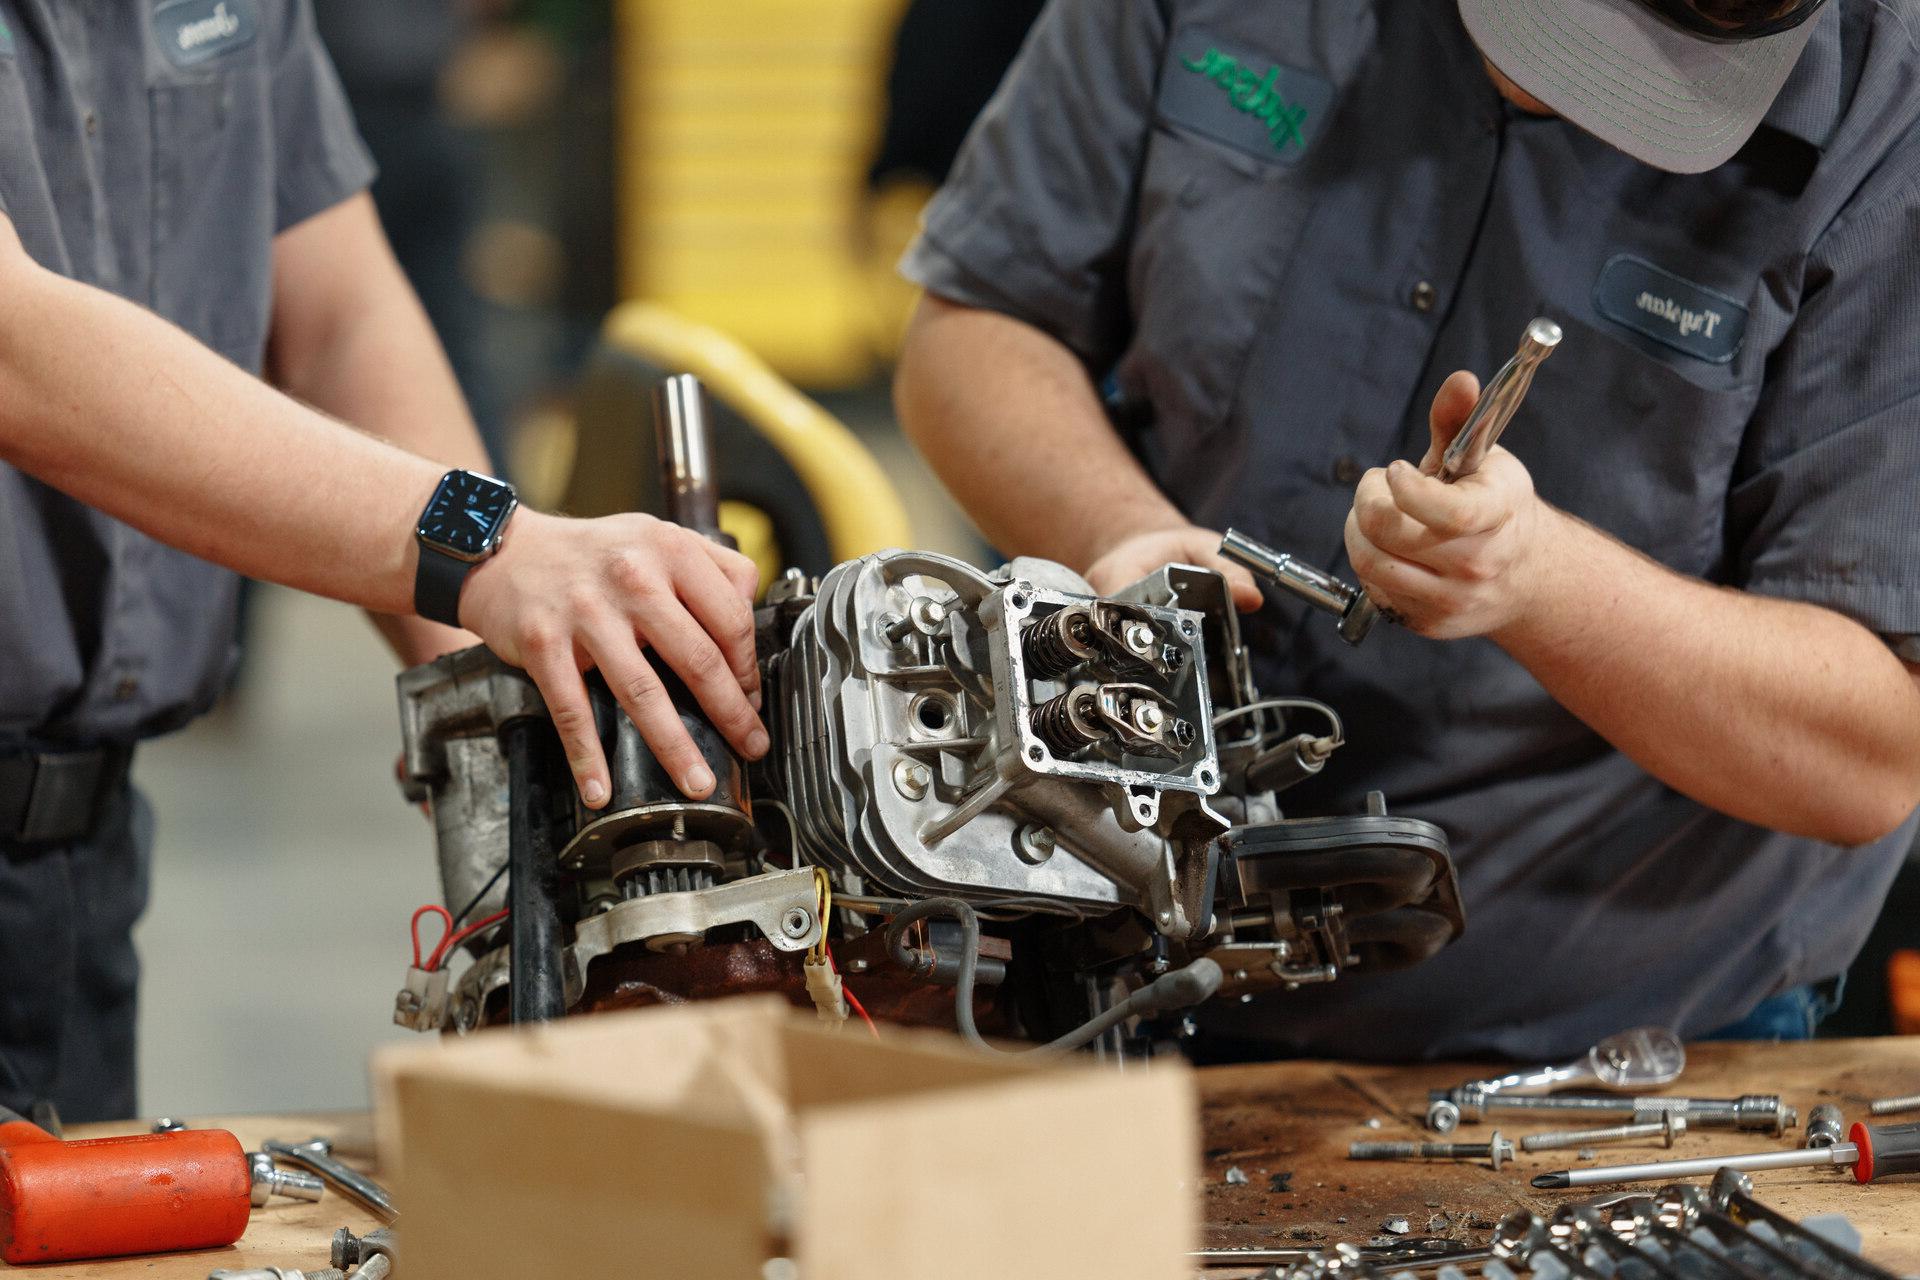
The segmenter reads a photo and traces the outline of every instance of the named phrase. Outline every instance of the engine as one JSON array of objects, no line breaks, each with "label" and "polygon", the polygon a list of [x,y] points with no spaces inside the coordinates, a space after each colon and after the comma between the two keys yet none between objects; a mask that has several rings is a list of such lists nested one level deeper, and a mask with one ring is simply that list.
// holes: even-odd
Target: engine
[{"label": "engine", "polygon": [[[1277,794],[1323,767],[1345,737],[1337,712],[1309,699],[1258,696],[1224,580],[1215,572],[1174,564],[1106,598],[1059,564],[1023,559],[991,573],[938,554],[891,550],[839,564],[816,580],[795,569],[773,584],[756,616],[771,752],[749,769],[670,679],[683,721],[720,781],[706,801],[681,797],[598,677],[588,681],[613,779],[613,799],[598,812],[579,806],[537,688],[481,647],[407,671],[399,679],[406,793],[431,806],[447,907],[458,912],[448,946],[409,973],[395,1020],[420,1030],[453,1029],[753,991],[777,991],[841,1020],[851,1004],[875,1018],[1117,1053],[1148,1052],[1190,1030],[1192,1004],[1333,980],[1348,967],[1414,964],[1454,939],[1465,925],[1444,834],[1431,824],[1389,814],[1377,794],[1364,814],[1286,819]],[[446,961],[463,949],[474,958],[455,980]]]}]

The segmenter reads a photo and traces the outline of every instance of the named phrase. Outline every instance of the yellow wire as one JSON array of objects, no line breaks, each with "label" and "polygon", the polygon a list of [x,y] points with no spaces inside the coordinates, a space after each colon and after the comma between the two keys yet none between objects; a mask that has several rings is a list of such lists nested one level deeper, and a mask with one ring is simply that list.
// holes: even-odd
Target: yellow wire
[{"label": "yellow wire", "polygon": [[819,939],[810,951],[814,959],[822,961],[826,960],[827,928],[830,917],[832,891],[830,878],[823,868],[813,868],[817,893],[820,934]]}]

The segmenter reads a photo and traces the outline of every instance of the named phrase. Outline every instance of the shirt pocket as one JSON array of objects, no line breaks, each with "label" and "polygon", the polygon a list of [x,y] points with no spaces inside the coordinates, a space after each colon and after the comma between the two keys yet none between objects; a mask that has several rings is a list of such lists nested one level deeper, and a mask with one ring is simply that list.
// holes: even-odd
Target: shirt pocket
[{"label": "shirt pocket", "polygon": [[1711,364],[1682,354],[1665,354],[1561,307],[1547,308],[1566,333],[1556,352],[1539,366],[1523,412],[1502,441],[1527,464],[1539,496],[1678,571],[1697,576],[1711,575],[1723,562],[1726,499],[1744,432],[1759,397],[1759,380],[1731,364]]},{"label": "shirt pocket", "polygon": [[1115,374],[1125,400],[1149,405],[1154,449],[1174,455],[1209,443],[1226,422],[1250,352],[1300,241],[1312,203],[1303,174],[1312,161],[1295,167],[1255,159],[1216,141],[1164,123],[1154,128],[1145,160],[1127,282],[1135,319],[1133,338]]},{"label": "shirt pocket", "polygon": [[185,72],[167,65],[153,73],[149,86],[152,167],[150,307],[241,367],[257,373],[262,364],[270,314],[274,174],[267,76],[258,41]]}]

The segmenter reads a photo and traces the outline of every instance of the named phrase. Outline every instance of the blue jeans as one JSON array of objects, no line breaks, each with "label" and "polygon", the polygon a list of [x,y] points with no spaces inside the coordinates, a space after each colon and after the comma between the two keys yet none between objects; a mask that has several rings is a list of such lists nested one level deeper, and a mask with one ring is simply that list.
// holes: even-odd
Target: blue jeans
[{"label": "blue jeans", "polygon": [[1794,988],[1764,1000],[1743,1019],[1701,1038],[1707,1040],[1795,1041],[1812,1039],[1820,1023],[1840,1006],[1844,992],[1844,975],[1835,978]]}]

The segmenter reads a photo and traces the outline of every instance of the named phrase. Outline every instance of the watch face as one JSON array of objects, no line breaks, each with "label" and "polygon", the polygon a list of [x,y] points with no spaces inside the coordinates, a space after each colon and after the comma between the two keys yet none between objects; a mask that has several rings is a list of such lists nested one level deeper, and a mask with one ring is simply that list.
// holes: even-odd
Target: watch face
[{"label": "watch face", "polygon": [[445,477],[431,499],[418,527],[418,533],[424,539],[457,555],[476,557],[489,550],[514,502],[514,491],[504,483],[471,472],[455,471]]}]

